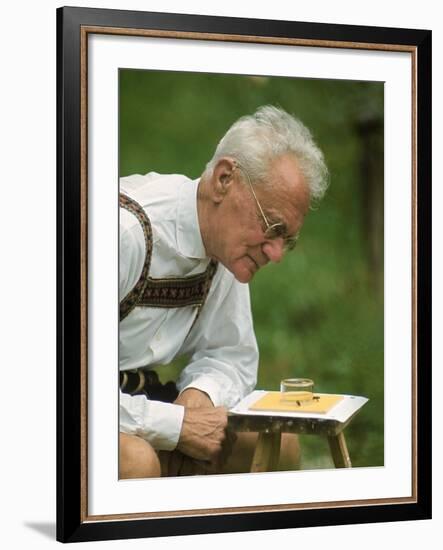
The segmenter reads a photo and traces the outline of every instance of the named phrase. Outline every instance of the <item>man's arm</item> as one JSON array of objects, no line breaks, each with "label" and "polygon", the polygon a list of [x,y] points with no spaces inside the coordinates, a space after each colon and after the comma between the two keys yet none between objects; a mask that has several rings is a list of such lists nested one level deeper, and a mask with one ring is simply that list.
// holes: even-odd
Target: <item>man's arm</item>
[{"label": "man's arm", "polygon": [[214,281],[214,286],[200,316],[186,342],[183,353],[193,353],[190,362],[181,374],[177,385],[181,392],[175,403],[185,406],[185,415],[177,449],[169,458],[169,475],[204,473],[206,471],[217,471],[230,454],[236,436],[227,429],[227,410],[223,409],[225,415],[224,430],[218,432],[217,446],[211,448],[210,453],[215,452],[209,461],[191,460],[187,457],[200,457],[200,445],[211,444],[205,424],[208,420],[211,407],[217,406],[231,407],[255,387],[257,374],[258,356],[257,344],[253,330],[248,287],[239,283],[226,271],[222,271]]},{"label": "man's arm", "polygon": [[[193,393],[188,391],[174,404],[170,404],[148,400],[143,396],[132,396],[120,393],[120,431],[127,434],[136,435],[148,441],[157,450],[174,450],[178,444],[188,455],[209,461],[216,455],[224,437],[224,427],[227,421],[226,411],[214,408],[209,398],[205,400],[192,398]],[[121,301],[138,281],[145,258],[144,237],[140,225],[132,214],[123,209],[121,212],[119,293]]]},{"label": "man's arm", "polygon": [[258,350],[253,327],[248,285],[239,283],[224,267],[220,265],[207,300],[199,317],[180,352],[192,355],[189,363],[180,375],[177,386],[181,392],[188,388],[195,388],[208,395],[214,406],[232,407],[242,398],[254,389],[257,380]]},{"label": "man's arm", "polygon": [[[217,339],[205,331],[193,329],[194,342],[206,358],[203,366],[197,357],[193,357],[184,377],[192,386],[210,396],[205,402],[201,398],[196,401],[195,396],[190,399],[190,391],[184,392],[185,385],[179,388],[183,391],[176,404],[168,404],[147,400],[142,396],[129,396],[122,393],[120,401],[120,428],[123,432],[138,435],[149,441],[158,450],[173,450],[177,444],[190,456],[200,457],[204,460],[211,460],[223,444],[224,436],[224,427],[227,422],[227,412],[219,408],[214,412],[214,404],[219,405],[217,394],[221,392],[221,386],[226,390],[228,385],[244,393],[247,387],[255,384],[256,361],[251,363],[250,359],[256,352],[255,338],[241,350],[240,356],[250,364],[246,370],[241,368],[226,377],[223,373],[223,369],[231,369],[229,362],[220,370],[217,364],[218,354],[212,357],[211,351],[207,349],[207,336],[219,350],[226,345],[226,354],[240,343],[234,339],[227,342],[225,338]],[[127,294],[138,279],[143,261],[143,236],[139,225],[134,223],[129,216],[127,225],[130,229],[126,232],[123,227],[120,232],[121,246],[120,269],[120,300]],[[221,285],[224,297],[218,292],[216,302],[211,297],[211,293],[196,326],[207,317],[204,312],[221,307],[217,300],[223,304],[223,298],[229,293],[232,277],[227,285]],[[236,301],[236,297],[231,292],[231,299],[226,301],[226,305]],[[213,326],[209,332],[220,333],[219,327]],[[224,393],[234,398],[234,392],[229,390]],[[121,222],[129,215],[123,212]],[[247,308],[250,317],[249,302]],[[207,437],[210,429],[211,437]],[[252,363],[252,377],[250,367]],[[249,340],[245,337],[244,342]]]}]

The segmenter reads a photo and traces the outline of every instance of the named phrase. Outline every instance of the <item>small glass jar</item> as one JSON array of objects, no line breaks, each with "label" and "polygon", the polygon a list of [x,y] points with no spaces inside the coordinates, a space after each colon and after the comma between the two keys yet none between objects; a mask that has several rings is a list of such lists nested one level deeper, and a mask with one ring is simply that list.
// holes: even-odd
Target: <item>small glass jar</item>
[{"label": "small glass jar", "polygon": [[281,401],[300,404],[308,402],[313,399],[314,382],[310,379],[304,378],[290,378],[286,379],[283,379],[280,384]]}]

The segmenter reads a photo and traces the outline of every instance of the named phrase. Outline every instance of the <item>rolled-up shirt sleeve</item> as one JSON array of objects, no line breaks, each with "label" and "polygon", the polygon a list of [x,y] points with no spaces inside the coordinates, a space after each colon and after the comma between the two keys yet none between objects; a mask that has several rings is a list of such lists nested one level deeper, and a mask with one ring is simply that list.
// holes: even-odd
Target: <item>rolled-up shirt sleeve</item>
[{"label": "rolled-up shirt sleeve", "polygon": [[136,435],[146,440],[157,450],[172,450],[176,448],[179,439],[184,413],[184,407],[180,405],[148,400],[144,395],[139,395],[131,396],[120,392],[120,431],[132,435]]},{"label": "rolled-up shirt sleeve", "polygon": [[198,319],[185,342],[182,352],[192,354],[189,363],[180,375],[177,386],[181,392],[190,387],[198,389],[208,394],[215,406],[233,407],[237,402],[254,389],[257,381],[258,359],[258,349],[253,327],[248,284],[239,283],[223,266],[219,265],[217,274],[207,300]]}]

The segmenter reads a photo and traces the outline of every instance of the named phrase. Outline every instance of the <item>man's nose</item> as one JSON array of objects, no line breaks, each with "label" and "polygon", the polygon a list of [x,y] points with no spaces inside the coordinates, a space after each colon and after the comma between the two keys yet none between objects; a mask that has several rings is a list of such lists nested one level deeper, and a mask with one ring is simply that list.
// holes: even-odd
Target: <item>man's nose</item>
[{"label": "man's nose", "polygon": [[280,237],[281,238],[276,238],[271,240],[267,240],[262,246],[262,250],[265,255],[269,261],[276,263],[281,261],[284,255],[284,239]]}]

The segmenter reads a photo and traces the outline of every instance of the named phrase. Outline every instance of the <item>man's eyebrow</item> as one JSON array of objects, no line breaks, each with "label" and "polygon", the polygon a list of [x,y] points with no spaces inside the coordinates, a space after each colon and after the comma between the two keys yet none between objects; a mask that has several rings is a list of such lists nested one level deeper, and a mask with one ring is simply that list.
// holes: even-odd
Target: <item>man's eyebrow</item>
[{"label": "man's eyebrow", "polygon": [[278,212],[274,211],[268,211],[264,210],[264,212],[269,223],[273,224],[278,223],[287,228],[287,224],[286,223]]},{"label": "man's eyebrow", "polygon": [[271,225],[274,224],[280,224],[282,227],[285,233],[287,233],[288,229],[287,224],[278,214],[274,214],[274,215],[271,214],[268,218],[268,220]]}]

